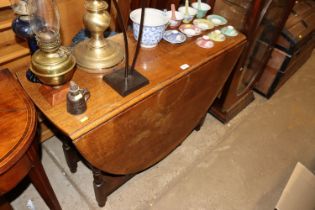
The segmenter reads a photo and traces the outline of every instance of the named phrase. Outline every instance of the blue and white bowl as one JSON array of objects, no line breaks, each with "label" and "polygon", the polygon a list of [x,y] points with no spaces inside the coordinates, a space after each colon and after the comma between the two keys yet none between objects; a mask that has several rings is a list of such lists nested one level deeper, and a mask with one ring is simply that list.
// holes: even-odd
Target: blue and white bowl
[{"label": "blue and white bowl", "polygon": [[[157,9],[151,8],[145,8],[145,12],[144,23],[143,33],[141,42],[141,46],[145,48],[152,48],[156,46],[161,40],[162,39],[169,20],[165,13],[162,11]],[[133,31],[134,37],[137,41],[138,40],[140,24],[141,13],[141,9],[136,9],[130,13],[130,18],[133,22]]]}]

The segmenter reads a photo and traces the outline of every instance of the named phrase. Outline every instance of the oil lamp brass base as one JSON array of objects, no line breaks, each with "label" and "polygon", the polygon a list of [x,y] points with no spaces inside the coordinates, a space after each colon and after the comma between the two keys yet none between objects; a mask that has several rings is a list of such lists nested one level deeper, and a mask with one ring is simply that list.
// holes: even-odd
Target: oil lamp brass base
[{"label": "oil lamp brass base", "polygon": [[110,74],[103,77],[103,80],[122,96],[124,97],[133,92],[148,84],[149,84],[149,80],[142,75],[138,72],[134,70],[132,74],[128,74],[128,78],[125,78],[125,70],[124,68]]},{"label": "oil lamp brass base", "polygon": [[74,56],[76,57],[78,66],[82,67],[82,70],[86,71],[90,73],[104,73],[108,72],[108,68],[110,68],[120,63],[124,58],[124,52],[118,43],[114,42],[110,40],[103,40],[106,42],[105,46],[99,47],[95,47],[91,46],[91,40],[86,40],[82,42],[75,46],[74,51]]},{"label": "oil lamp brass base", "polygon": [[46,52],[41,50],[37,50],[32,56],[32,59],[30,69],[37,77],[43,84],[56,87],[60,86],[70,81],[72,77],[75,70],[75,65],[76,63],[75,59],[66,48],[62,47],[53,52]]}]

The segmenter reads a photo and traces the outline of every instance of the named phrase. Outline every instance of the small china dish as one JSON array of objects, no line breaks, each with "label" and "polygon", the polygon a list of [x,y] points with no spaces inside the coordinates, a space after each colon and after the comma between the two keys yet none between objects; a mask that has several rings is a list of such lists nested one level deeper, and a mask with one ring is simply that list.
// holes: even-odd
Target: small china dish
[{"label": "small china dish", "polygon": [[[145,48],[152,48],[156,46],[160,42],[163,37],[164,32],[169,20],[163,11],[161,11],[157,9],[149,8],[145,8],[145,12],[144,23],[143,33],[141,42],[141,46]],[[130,18],[133,22],[133,31],[134,37],[137,41],[138,39],[140,25],[141,9],[136,9],[130,13]]]},{"label": "small china dish", "polygon": [[187,38],[186,37],[185,35],[177,30],[169,30],[165,32],[163,36],[163,39],[168,42],[174,44],[179,44],[185,42]]},{"label": "small china dish", "polygon": [[223,17],[218,15],[209,15],[208,14],[207,19],[212,22],[215,26],[223,25],[227,24],[228,21]]},{"label": "small china dish", "polygon": [[184,6],[180,7],[179,6],[178,10],[183,16],[184,17],[183,21],[184,23],[188,23],[191,22],[197,13],[197,10],[191,7],[188,7],[188,14],[186,14],[186,7]]},{"label": "small china dish", "polygon": [[237,36],[239,34],[238,32],[233,26],[229,25],[229,26],[222,28],[221,31],[224,35],[231,37]]},{"label": "small china dish", "polygon": [[175,28],[179,26],[184,18],[183,14],[177,11],[175,11],[175,18],[173,21],[172,16],[172,11],[167,11],[166,13],[167,17],[169,20],[170,28]]},{"label": "small china dish", "polygon": [[195,19],[193,22],[193,24],[202,30],[208,30],[214,28],[214,24],[210,21],[206,19]]},{"label": "small china dish", "polygon": [[205,35],[201,37],[199,37],[196,41],[196,43],[199,47],[208,49],[213,47],[214,45],[213,41],[210,40],[209,36]]},{"label": "small china dish", "polygon": [[201,18],[205,17],[207,13],[211,8],[211,6],[209,4],[201,2],[200,5],[200,9],[198,3],[199,2],[194,2],[193,4],[192,2],[192,7],[197,10],[196,18],[197,16],[197,18]]},{"label": "small china dish", "polygon": [[202,31],[201,30],[201,29],[196,26],[195,26],[191,24],[182,24],[179,28],[179,30],[183,33],[188,37],[192,37],[195,36],[200,35]]},{"label": "small china dish", "polygon": [[208,37],[212,40],[217,42],[221,42],[225,41],[226,38],[224,34],[219,30],[215,30],[208,34]]}]

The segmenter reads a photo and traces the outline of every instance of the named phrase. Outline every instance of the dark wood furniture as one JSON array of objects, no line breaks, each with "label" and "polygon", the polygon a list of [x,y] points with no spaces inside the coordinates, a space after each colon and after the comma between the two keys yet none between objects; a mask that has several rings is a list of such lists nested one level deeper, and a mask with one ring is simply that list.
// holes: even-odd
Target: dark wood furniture
[{"label": "dark wood furniture", "polygon": [[252,90],[255,83],[260,76],[270,56],[274,45],[294,4],[294,0],[270,0],[266,1],[240,0],[215,0],[213,13],[227,16],[228,20],[247,36],[249,43],[247,47],[244,51],[235,67],[233,72],[228,81],[225,85],[220,95],[216,100],[214,104],[209,111],[222,122],[226,123],[247,106],[250,102],[254,100],[253,90]]},{"label": "dark wood furniture", "polygon": [[306,0],[304,1],[297,1],[282,31],[281,35],[278,39],[274,49],[273,48],[272,54],[260,78],[255,85],[255,90],[268,98],[272,96],[274,92],[278,90],[308,59],[311,55],[314,48],[315,42],[314,32],[315,30],[315,2],[310,0]]},{"label": "dark wood furniture", "polygon": [[35,109],[30,99],[26,95],[22,88],[10,72],[7,70],[0,70],[0,113],[1,115],[0,122],[0,193],[2,204],[0,201],[0,209],[5,208],[10,208],[8,203],[6,203],[4,198],[5,194],[16,186],[25,176],[29,176],[33,184],[50,209],[59,210],[61,208],[51,186],[38,156],[38,145],[34,138],[36,130],[36,126],[37,122]]},{"label": "dark wood furniture", "polygon": [[[75,151],[71,150],[72,143],[91,168],[94,176],[94,187],[97,200],[100,206],[105,205],[106,197],[110,192],[127,180],[134,174],[146,169],[161,160],[179,145],[190,133],[194,128],[199,129],[210,106],[228,78],[246,42],[245,37],[241,34],[236,37],[227,39],[224,43],[217,43],[213,49],[203,49],[196,46],[194,37],[182,45],[172,45],[163,41],[156,47],[152,49],[141,49],[136,69],[151,81],[148,85],[123,98],[102,81],[100,76],[88,74],[79,70],[75,72],[73,80],[81,86],[90,89],[91,95],[86,113],[76,116],[69,115],[66,111],[66,101],[52,107],[39,92],[40,84],[30,84],[25,78],[23,72],[18,73],[19,80],[26,91],[40,110],[61,132],[64,143],[64,149],[68,164],[72,172],[76,171],[77,156]],[[130,52],[134,52],[136,42],[129,32]],[[123,37],[119,34],[111,38],[121,43]],[[187,64],[188,68],[184,70],[180,68],[183,64]]]}]

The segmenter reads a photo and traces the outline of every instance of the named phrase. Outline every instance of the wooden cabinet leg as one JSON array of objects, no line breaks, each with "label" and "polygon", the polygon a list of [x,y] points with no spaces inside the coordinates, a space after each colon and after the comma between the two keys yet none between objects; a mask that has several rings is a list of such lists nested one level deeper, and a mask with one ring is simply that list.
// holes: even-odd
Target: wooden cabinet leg
[{"label": "wooden cabinet leg", "polygon": [[77,163],[79,160],[79,159],[78,155],[76,151],[67,141],[68,140],[62,140],[63,144],[62,146],[64,153],[66,161],[70,171],[73,173],[75,173],[77,170]]},{"label": "wooden cabinet leg", "polygon": [[6,197],[1,196],[0,199],[0,210],[13,210],[13,209],[9,202],[6,202],[8,201],[4,198]]},{"label": "wooden cabinet leg", "polygon": [[61,207],[53,190],[49,182],[48,178],[40,161],[37,154],[35,144],[33,144],[29,150],[27,154],[28,156],[32,161],[33,166],[28,175],[30,178],[32,183],[39,193],[50,209],[55,210],[61,210]]},{"label": "wooden cabinet leg", "polygon": [[200,131],[200,130],[204,123],[207,115],[204,115],[201,120],[200,120],[198,124],[195,128],[196,131]]},{"label": "wooden cabinet leg", "polygon": [[101,207],[105,206],[107,200],[106,189],[105,183],[104,181],[104,177],[101,171],[97,169],[93,168],[92,167],[93,175],[94,179],[93,184],[96,200],[97,201],[99,206]]}]

